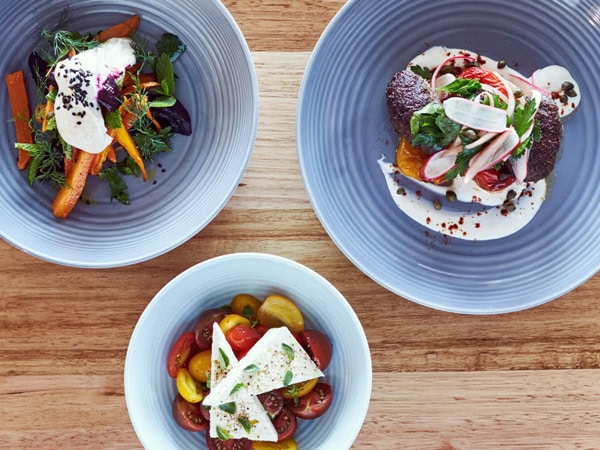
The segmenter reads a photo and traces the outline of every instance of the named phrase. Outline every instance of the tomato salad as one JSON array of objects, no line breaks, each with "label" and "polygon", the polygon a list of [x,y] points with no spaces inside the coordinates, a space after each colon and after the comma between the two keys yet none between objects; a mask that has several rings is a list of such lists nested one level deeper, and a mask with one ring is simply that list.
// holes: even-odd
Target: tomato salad
[{"label": "tomato salad", "polygon": [[[318,330],[306,329],[302,313],[290,298],[277,294],[269,295],[262,301],[250,294],[240,294],[234,297],[230,305],[203,311],[197,318],[194,330],[183,333],[177,340],[168,354],[167,369],[169,376],[176,380],[177,394],[173,402],[172,411],[176,423],[183,429],[194,432],[205,431],[208,449],[266,450],[270,449],[293,450],[298,447],[294,439],[299,419],[309,420],[318,418],[328,410],[332,400],[332,387],[320,378],[332,359],[332,345],[328,337]],[[257,429],[266,425],[274,430],[271,437],[252,440],[245,436],[266,436]],[[262,373],[271,384],[259,386]],[[256,402],[259,411],[253,411],[252,402]],[[240,389],[254,395],[239,394]],[[266,424],[261,422],[261,413],[265,418]]]},{"label": "tomato salad", "polygon": [[89,176],[96,176],[110,187],[111,198],[128,205],[129,197],[123,175],[148,178],[146,167],[158,154],[171,151],[171,140],[174,134],[191,135],[190,114],[174,95],[176,76],[172,64],[185,52],[186,46],[173,33],[164,33],[156,43],[154,51],[137,33],[140,17],[135,15],[96,34],[84,34],[63,29],[67,19],[65,11],[56,29],[43,29],[41,45],[29,55],[29,69],[38,89],[36,107],[31,114],[24,75],[22,69],[5,76],[16,133],[17,167],[26,172],[28,184],[51,183],[59,189],[51,208],[56,217],[66,218],[80,199]]}]

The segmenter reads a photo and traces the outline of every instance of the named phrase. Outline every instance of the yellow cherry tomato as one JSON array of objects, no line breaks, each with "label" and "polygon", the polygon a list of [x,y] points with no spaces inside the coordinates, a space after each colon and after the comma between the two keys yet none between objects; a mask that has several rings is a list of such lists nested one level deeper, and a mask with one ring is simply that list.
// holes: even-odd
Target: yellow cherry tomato
[{"label": "yellow cherry tomato", "polygon": [[243,324],[250,326],[250,321],[246,318],[238,314],[228,314],[220,321],[219,325],[224,334],[231,329],[238,325]]},{"label": "yellow cherry tomato", "polygon": [[274,294],[267,297],[262,304],[258,311],[257,317],[260,323],[270,328],[284,326],[288,327],[293,333],[300,333],[304,328],[304,320],[300,309],[289,299],[285,296]]},{"label": "yellow cherry tomato", "polygon": [[187,401],[191,403],[199,403],[203,398],[203,393],[199,382],[194,379],[186,368],[179,368],[177,372],[176,382],[178,393]]},{"label": "yellow cherry tomato", "polygon": [[207,383],[208,379],[211,369],[211,356],[212,352],[210,349],[198,353],[193,356],[188,363],[188,370],[193,378],[198,381],[203,383]]},{"label": "yellow cherry tomato", "polygon": [[308,394],[314,388],[318,381],[318,377],[313,379],[291,385],[285,388],[281,388],[280,392],[283,397],[287,399],[296,398],[302,397]]},{"label": "yellow cherry tomato", "polygon": [[232,312],[247,318],[251,320],[256,320],[257,312],[260,307],[262,303],[259,299],[255,297],[250,294],[240,294],[236,295],[232,301],[231,306]]},{"label": "yellow cherry tomato", "polygon": [[422,169],[429,157],[425,152],[418,148],[412,146],[408,140],[402,138],[397,148],[396,159],[396,163],[399,169],[404,175],[418,180],[422,180],[421,173]]},{"label": "yellow cherry tomato", "polygon": [[254,441],[253,440],[252,445],[253,450],[297,450],[297,444],[293,438],[289,438],[279,442]]}]

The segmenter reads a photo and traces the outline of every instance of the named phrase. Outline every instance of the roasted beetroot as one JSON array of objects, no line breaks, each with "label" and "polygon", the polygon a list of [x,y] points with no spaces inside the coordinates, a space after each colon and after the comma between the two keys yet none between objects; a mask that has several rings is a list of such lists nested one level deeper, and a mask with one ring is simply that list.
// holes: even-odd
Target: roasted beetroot
[{"label": "roasted beetroot", "polygon": [[191,135],[192,131],[190,115],[179,99],[172,107],[160,107],[152,108],[153,117],[159,122],[161,126],[171,126],[173,132],[187,136]]},{"label": "roasted beetroot", "polygon": [[98,95],[97,99],[100,106],[101,106],[107,111],[115,111],[121,104],[121,91],[116,81],[113,77],[108,77],[104,82],[101,89],[98,91]]}]

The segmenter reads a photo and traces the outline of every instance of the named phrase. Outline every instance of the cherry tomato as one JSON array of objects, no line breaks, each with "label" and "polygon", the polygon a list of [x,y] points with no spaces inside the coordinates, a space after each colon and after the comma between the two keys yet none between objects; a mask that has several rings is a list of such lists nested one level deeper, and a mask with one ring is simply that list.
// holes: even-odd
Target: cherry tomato
[{"label": "cherry tomato", "polygon": [[281,388],[280,391],[284,399],[291,399],[297,397],[302,397],[306,395],[313,390],[318,381],[318,377],[313,379],[304,381],[304,382],[297,383],[284,388]]},{"label": "cherry tomato", "polygon": [[177,389],[179,394],[187,401],[191,403],[199,403],[203,399],[203,395],[202,388],[199,382],[194,379],[186,368],[179,368],[177,373],[176,382]]},{"label": "cherry tomato", "polygon": [[263,407],[271,419],[272,421],[284,408],[284,400],[282,396],[278,390],[272,391],[257,395]]},{"label": "cherry tomato", "polygon": [[297,450],[298,446],[294,439],[289,438],[279,442],[252,441],[252,449],[255,450]]},{"label": "cherry tomato", "polygon": [[227,340],[236,354],[246,353],[252,346],[258,342],[262,336],[258,331],[246,324],[239,324],[225,333],[225,336]]},{"label": "cherry tomato", "polygon": [[492,169],[485,170],[480,172],[475,175],[474,180],[482,189],[492,192],[498,191],[504,189],[514,183],[515,179],[509,175],[504,178],[501,178],[501,173],[497,170],[492,168]]},{"label": "cherry tomato", "polygon": [[493,73],[479,67],[471,67],[464,70],[458,77],[469,79],[478,79],[482,83],[487,84],[501,91],[505,95],[507,95],[506,89],[504,85],[500,79]]},{"label": "cherry tomato", "polygon": [[325,370],[328,366],[331,360],[332,354],[332,345],[328,337],[323,333],[317,330],[305,330],[299,333],[300,342],[301,344],[321,371]]},{"label": "cherry tomato", "polygon": [[265,334],[269,329],[267,326],[259,323],[254,327],[253,328],[261,334],[261,336]]},{"label": "cherry tomato", "polygon": [[325,383],[318,383],[312,391],[303,397],[288,401],[287,408],[296,416],[303,419],[314,419],[324,414],[330,406],[332,401],[332,391],[330,386]]},{"label": "cherry tomato", "polygon": [[301,312],[297,306],[289,299],[281,295],[274,294],[267,297],[259,309],[257,316],[259,322],[271,328],[276,327],[285,326],[289,328],[291,332],[298,333],[304,329],[304,320]]},{"label": "cherry tomato", "polygon": [[174,400],[172,407],[172,414],[177,424],[182,428],[189,431],[202,431],[208,428],[209,423],[203,416],[201,412],[202,407],[198,404],[193,404],[188,402],[179,395],[177,395]]},{"label": "cherry tomato", "polygon": [[211,370],[211,366],[212,360],[211,361],[212,354],[211,350],[207,350],[197,353],[189,360],[188,365],[188,369],[191,375],[194,379],[203,383],[207,383],[209,375]]},{"label": "cherry tomato", "polygon": [[208,432],[206,434],[206,439],[208,450],[252,450],[252,441],[244,438],[242,439],[231,439],[223,441],[218,438],[211,438]]},{"label": "cherry tomato", "polygon": [[207,350],[211,348],[212,342],[213,324],[216,322],[220,322],[228,312],[223,308],[213,308],[205,311],[201,313],[196,321],[194,333],[196,341],[199,351]]},{"label": "cherry tomato", "polygon": [[194,333],[192,332],[186,332],[181,335],[170,350],[167,360],[167,368],[170,378],[176,378],[178,369],[182,367],[186,367],[189,358],[197,349]]},{"label": "cherry tomato", "polygon": [[231,304],[231,308],[233,313],[240,315],[249,319],[250,320],[256,320],[257,312],[260,307],[262,303],[259,299],[249,294],[240,294],[235,296]]},{"label": "cherry tomato", "polygon": [[281,413],[273,420],[273,424],[278,434],[278,443],[292,437],[295,433],[297,429],[297,419],[295,415],[287,409],[283,409]]},{"label": "cherry tomato", "polygon": [[224,334],[233,328],[238,325],[242,324],[250,326],[250,321],[246,318],[240,315],[236,314],[227,314],[219,323],[219,325]]}]

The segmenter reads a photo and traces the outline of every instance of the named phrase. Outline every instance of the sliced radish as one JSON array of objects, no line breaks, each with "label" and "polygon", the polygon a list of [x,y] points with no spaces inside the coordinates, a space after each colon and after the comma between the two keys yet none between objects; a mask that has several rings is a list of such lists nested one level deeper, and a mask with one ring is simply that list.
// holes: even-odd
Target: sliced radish
[{"label": "sliced radish", "polygon": [[480,104],[464,98],[458,97],[450,97],[442,103],[446,114],[451,120],[468,127],[480,130],[499,133],[506,130],[507,115],[504,110],[491,106]]},{"label": "sliced radish", "polygon": [[498,163],[507,159],[511,153],[520,143],[520,139],[514,128],[510,128],[499,135],[497,138],[481,151],[471,158],[469,166],[464,176],[465,184],[473,179],[478,172],[488,169]]},{"label": "sliced radish", "polygon": [[513,171],[516,181],[520,183],[524,181],[527,176],[528,172],[528,163],[530,148],[527,148],[524,154],[520,157],[516,159],[512,158],[510,160]]},{"label": "sliced radish", "polygon": [[[533,82],[520,76],[513,74],[508,75],[513,78],[528,88],[541,93],[548,96],[551,96],[551,93],[545,89],[535,85]],[[523,88],[523,86],[520,87]]]},{"label": "sliced radish", "polygon": [[432,75],[431,82],[431,87],[434,91],[437,87],[438,76],[442,68],[447,64],[453,61],[461,59],[469,60],[473,61],[476,59],[467,55],[456,55],[448,58],[443,61],[438,65],[436,69]]},{"label": "sliced radish", "polygon": [[448,96],[448,93],[443,91],[439,91],[439,89],[450,84],[454,81],[456,80],[456,78],[453,74],[449,73],[439,76],[436,83],[438,91],[437,93],[440,100],[442,100]]},{"label": "sliced radish", "polygon": [[508,116],[512,116],[514,112],[515,108],[515,97],[512,89],[510,85],[507,80],[498,73],[494,72],[495,75],[499,78],[503,85],[507,93],[507,106],[506,113]]},{"label": "sliced radish", "polygon": [[467,145],[465,145],[465,149],[471,149],[484,144],[485,143],[489,141],[493,138],[498,135],[498,133],[488,132],[483,134],[480,138],[473,142]]},{"label": "sliced radish", "polygon": [[453,146],[435,153],[429,157],[422,169],[421,174],[421,178],[425,181],[431,182],[439,179],[456,166],[456,155],[462,150],[461,146],[452,145]]}]

